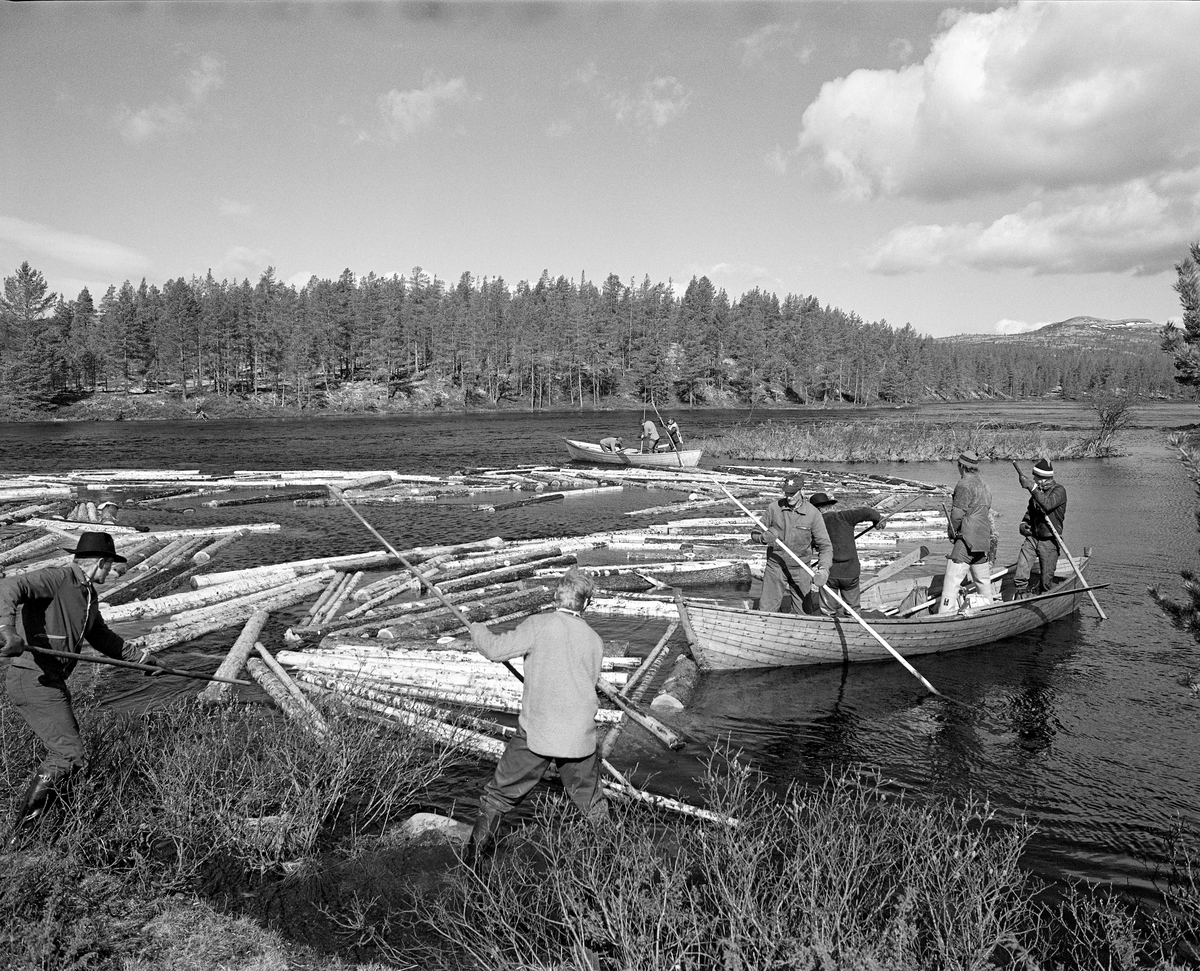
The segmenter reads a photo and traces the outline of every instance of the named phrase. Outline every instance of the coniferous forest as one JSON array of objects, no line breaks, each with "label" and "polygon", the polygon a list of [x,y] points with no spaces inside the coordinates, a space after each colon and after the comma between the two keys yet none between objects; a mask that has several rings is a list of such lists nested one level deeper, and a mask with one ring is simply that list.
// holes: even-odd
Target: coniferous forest
[{"label": "coniferous forest", "polygon": [[533,284],[463,274],[453,286],[417,268],[405,276],[356,275],[348,268],[336,280],[312,278],[301,289],[282,283],[269,267],[255,284],[197,277],[168,280],[162,288],[147,283],[111,285],[98,300],[85,288],[72,300],[52,292],[42,273],[24,262],[5,282],[0,305],[0,397],[45,410],[99,391],[165,391],[176,396],[254,397],[297,409],[320,408],[350,382],[371,382],[399,405],[422,391],[445,404],[570,408],[632,402],[714,405],[846,403],[864,405],[997,397],[1020,399],[1058,393],[1070,398],[1104,390],[1136,396],[1179,394],[1170,356],[1145,343],[1134,351],[1002,341],[939,340],[819,302],[818,297],[751,291],[734,298],[701,276],[678,294],[670,282],[574,279],[545,273]]}]

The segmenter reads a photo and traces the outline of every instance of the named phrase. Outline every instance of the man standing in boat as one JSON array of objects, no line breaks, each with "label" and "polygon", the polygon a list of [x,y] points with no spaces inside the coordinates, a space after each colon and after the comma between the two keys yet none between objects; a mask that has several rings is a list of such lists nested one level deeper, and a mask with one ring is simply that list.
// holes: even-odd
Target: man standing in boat
[{"label": "man standing in boat", "polygon": [[600,781],[601,762],[596,743],[595,718],[598,707],[596,689],[604,653],[603,640],[581,616],[595,591],[592,579],[576,568],[569,569],[556,586],[556,610],[527,617],[518,627],[498,636],[482,623],[471,623],[470,631],[474,647],[492,662],[523,658],[523,692],[517,732],[508,742],[492,778],[480,797],[480,810],[468,843],[468,858],[476,863],[493,842],[505,814],[517,806],[542,778],[552,763],[557,767],[564,790],[579,810],[592,821],[607,818],[608,806]]},{"label": "man standing in boat", "polygon": [[9,699],[46,748],[47,755],[30,780],[12,826],[10,838],[15,839],[21,827],[39,818],[85,762],[85,749],[73,708],[67,681],[77,662],[26,651],[29,646],[79,655],[83,639],[101,653],[115,659],[158,665],[150,652],[131,647],[107,626],[99,612],[96,585],[104,583],[115,564],[127,561],[116,552],[112,536],[104,532],[82,532],[79,537],[71,565],[40,569],[0,580],[0,655],[13,659],[7,672],[6,688]]},{"label": "man standing in boat", "polygon": [[[1056,482],[1052,463],[1043,457],[1033,466],[1033,480],[1018,469],[1020,486],[1031,493],[1027,509],[1019,527],[1024,540],[1018,555],[1014,576],[1014,600],[1047,592],[1053,584],[1060,550],[1054,532],[1061,536],[1065,523],[1067,504],[1067,494],[1064,486]],[[1034,561],[1039,564],[1040,582],[1032,591],[1029,584]]]},{"label": "man standing in boat", "polygon": [[953,491],[952,502],[947,530],[953,545],[947,561],[937,613],[956,613],[959,609],[959,593],[962,583],[969,574],[974,581],[980,598],[985,602],[993,600],[989,555],[992,533],[990,510],[992,501],[990,490],[979,475],[979,457],[974,451],[965,450],[958,456],[957,465],[960,477]]},{"label": "man standing in boat", "polygon": [[649,452],[653,452],[657,449],[660,436],[658,431],[653,421],[647,418],[643,423],[641,434],[641,452],[645,453]]},{"label": "man standing in boat", "polygon": [[[821,613],[819,589],[828,582],[833,556],[833,547],[822,514],[802,496],[802,479],[798,476],[789,476],[783,481],[783,497],[767,506],[762,522],[764,530],[755,529],[751,534],[751,541],[765,543],[767,547],[767,561],[759,604],[759,610],[790,613],[797,604],[805,615]],[[785,546],[807,565],[815,548],[819,560],[811,576],[780,547]]]},{"label": "man standing in boat", "polygon": [[674,417],[668,417],[665,425],[665,429],[669,437],[672,448],[676,450],[682,449],[683,443],[682,436],[677,423]]},{"label": "man standing in boat", "polygon": [[[849,607],[857,610],[860,605],[860,580],[861,566],[855,543],[855,526],[864,522],[870,522],[872,527],[880,523],[883,517],[878,511],[869,507],[856,507],[835,511],[831,508],[838,501],[823,492],[816,492],[809,500],[812,506],[820,511],[832,545],[832,563],[825,589],[835,591]],[[835,614],[841,608],[830,598],[825,604]]]}]

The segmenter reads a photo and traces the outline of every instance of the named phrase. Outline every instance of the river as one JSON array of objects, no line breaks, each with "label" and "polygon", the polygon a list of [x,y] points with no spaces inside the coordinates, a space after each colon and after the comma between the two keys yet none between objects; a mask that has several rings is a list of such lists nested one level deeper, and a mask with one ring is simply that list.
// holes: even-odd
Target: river
[{"label": "river", "polygon": [[[699,799],[695,780],[712,743],[725,739],[775,781],[818,781],[832,768],[861,765],[912,796],[984,794],[1008,820],[1024,813],[1038,825],[1026,862],[1044,876],[1111,880],[1136,892],[1146,892],[1178,825],[1200,830],[1200,746],[1197,729],[1200,701],[1179,679],[1200,669],[1200,645],[1170,625],[1146,593],[1149,585],[1182,594],[1179,571],[1197,563],[1196,494],[1177,456],[1165,445],[1163,428],[1194,422],[1200,414],[1193,405],[1159,405],[1140,411],[1122,443],[1128,454],[1104,460],[1055,462],[1070,496],[1065,539],[1075,553],[1092,548],[1091,582],[1110,584],[1098,594],[1109,620],[1102,622],[1086,601],[1075,616],[1032,634],[976,649],[919,659],[918,670],[943,693],[968,703],[966,709],[934,699],[896,663],[702,677],[691,709],[671,721],[695,740],[678,754],[646,749],[638,778],[656,777],[653,786]],[[566,457],[560,438],[635,437],[641,412],[477,414],[291,420],[13,424],[0,426],[0,440],[10,472],[103,468],[192,468],[214,473],[245,469],[396,469],[403,472],[444,473],[467,467],[562,463]],[[626,511],[679,498],[666,492],[630,491],[497,513],[370,507],[369,518],[397,547],[499,536],[511,539],[629,527]],[[130,513],[125,522],[174,525],[271,520],[283,524],[281,532],[250,537],[220,563],[225,567],[374,548],[374,540],[344,508],[300,509],[284,502],[229,509]],[[1000,563],[1010,562],[1018,547],[1016,528],[1026,499],[1008,462],[983,466],[1003,528]],[[104,683],[107,703],[130,709],[196,691],[190,682],[128,678],[119,672]],[[601,634],[630,641],[635,654],[657,642],[665,622],[596,618]],[[956,476],[951,463],[857,464],[853,469],[950,484]],[[171,653],[171,663],[209,671],[232,638],[228,633]],[[679,411],[685,434],[700,435],[732,429],[746,413]],[[772,412],[774,420],[845,419],[855,413]],[[1072,407],[1055,411],[1059,425],[1085,425],[1086,410]],[[462,791],[473,795],[482,780],[463,779]],[[940,571],[941,547],[927,561]]]}]

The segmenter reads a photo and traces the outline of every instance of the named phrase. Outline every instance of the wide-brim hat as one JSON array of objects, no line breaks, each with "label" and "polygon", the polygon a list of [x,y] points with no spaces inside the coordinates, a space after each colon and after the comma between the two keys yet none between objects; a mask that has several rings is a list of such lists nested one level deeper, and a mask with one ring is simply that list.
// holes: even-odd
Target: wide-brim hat
[{"label": "wide-brim hat", "polygon": [[64,547],[64,551],[72,553],[78,558],[106,558],[121,563],[127,562],[127,558],[116,553],[113,537],[105,532],[89,532],[80,533],[76,547],[72,549]]},{"label": "wide-brim hat", "polygon": [[975,470],[979,469],[980,459],[976,452],[972,450],[965,450],[960,453],[957,459],[958,464],[970,469]]},{"label": "wide-brim hat", "polygon": [[781,489],[785,495],[792,495],[801,492],[803,485],[803,479],[799,476],[789,476],[784,479]]},{"label": "wide-brim hat", "polygon": [[809,499],[810,504],[818,508],[831,505],[836,504],[838,500],[822,492],[816,492]]}]

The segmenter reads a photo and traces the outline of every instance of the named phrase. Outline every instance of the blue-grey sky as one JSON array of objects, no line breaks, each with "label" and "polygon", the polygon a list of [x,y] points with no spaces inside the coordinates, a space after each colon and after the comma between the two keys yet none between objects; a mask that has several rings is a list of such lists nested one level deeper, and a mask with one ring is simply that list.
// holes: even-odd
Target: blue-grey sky
[{"label": "blue-grey sky", "polygon": [[1200,86],[1194,84],[1200,3],[1169,2],[935,3],[930,2],[310,3],[161,2],[0,4],[0,276],[27,260],[69,299],[86,285],[98,301],[108,285],[205,274],[255,282],[268,266],[290,283],[354,273],[408,274],[415,265],[452,283],[464,272],[516,282],[540,276],[672,280],[680,294],[692,276],[705,275],[735,297],[752,288],[799,294],[932,335],[1017,330],[1079,314],[1164,320],[1179,313],[1173,267],[1200,232]]}]

